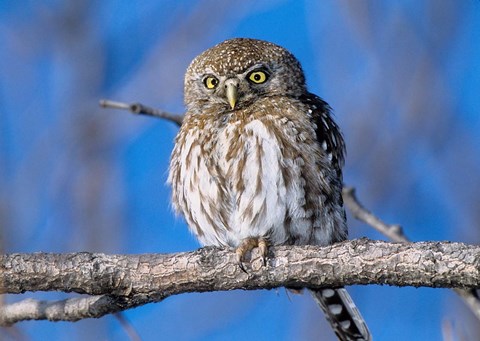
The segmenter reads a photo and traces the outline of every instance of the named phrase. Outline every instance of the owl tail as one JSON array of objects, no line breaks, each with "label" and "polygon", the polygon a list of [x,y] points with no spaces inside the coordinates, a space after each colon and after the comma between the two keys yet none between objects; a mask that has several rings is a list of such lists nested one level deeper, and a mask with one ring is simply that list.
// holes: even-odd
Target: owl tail
[{"label": "owl tail", "polygon": [[324,312],[327,320],[331,325],[340,341],[345,341],[360,340],[371,341],[372,339],[370,332],[364,320],[356,306],[353,302],[351,297],[348,293],[345,288],[309,290],[311,293],[314,299]]}]

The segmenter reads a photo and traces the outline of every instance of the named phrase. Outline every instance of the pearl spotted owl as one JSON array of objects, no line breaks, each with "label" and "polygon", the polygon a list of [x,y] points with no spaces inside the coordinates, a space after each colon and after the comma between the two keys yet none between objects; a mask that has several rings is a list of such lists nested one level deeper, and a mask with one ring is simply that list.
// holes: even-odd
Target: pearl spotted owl
[{"label": "pearl spotted owl", "polygon": [[[342,136],[331,116],[329,105],[317,96],[307,91],[303,71],[297,59],[284,48],[268,42],[251,39],[231,39],[219,44],[197,56],[190,65],[185,75],[185,102],[187,110],[172,153],[169,175],[174,208],[183,214],[191,230],[202,244],[235,248],[241,265],[245,253],[258,246],[264,259],[269,245],[326,245],[347,239],[346,219],[341,195],[342,185],[342,170],[345,148]],[[324,312],[340,340],[370,340],[370,334],[360,314],[344,288],[311,290],[313,296]]]}]

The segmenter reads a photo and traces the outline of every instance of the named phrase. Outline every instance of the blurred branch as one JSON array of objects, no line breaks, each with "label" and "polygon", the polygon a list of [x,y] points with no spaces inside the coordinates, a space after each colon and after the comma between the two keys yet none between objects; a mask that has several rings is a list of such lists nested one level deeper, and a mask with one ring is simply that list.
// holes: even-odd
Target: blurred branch
[{"label": "blurred branch", "polygon": [[89,253],[53,254],[47,253],[0,255],[0,269],[1,273],[0,293],[18,294],[27,291],[52,291],[75,292],[94,296],[84,298],[74,298],[56,302],[28,300],[0,307],[0,325],[9,325],[23,320],[36,319],[62,320],[73,321],[89,317],[98,317],[148,303],[160,301],[169,296],[189,292],[223,291],[237,289],[253,290],[282,287],[303,288],[335,287],[356,284],[385,284],[398,286],[457,287],[480,287],[480,246],[445,242],[395,243],[357,239],[324,247],[314,246],[281,246],[271,247],[267,266],[263,266],[258,250],[254,250],[253,259],[247,265],[247,274],[237,265],[235,253],[230,250],[210,247],[191,252],[174,254],[112,255]]},{"label": "blurred branch", "polygon": [[358,200],[355,193],[355,189],[352,187],[343,187],[342,194],[345,205],[349,208],[355,218],[369,225],[375,229],[395,242],[407,242],[409,241],[404,234],[401,225],[388,225],[382,221],[372,213],[365,208]]},{"label": "blurred branch", "polygon": [[[98,318],[108,314],[112,314],[153,301],[152,299],[144,296],[134,295],[131,297],[116,297],[104,295],[97,295],[93,296],[72,298],[58,301],[43,301],[32,299],[27,299],[0,307],[0,326],[9,326],[18,322],[28,320],[68,321],[72,322],[87,318]],[[155,301],[160,301],[160,298]]]},{"label": "blurred branch", "polygon": [[160,118],[166,119],[175,123],[180,126],[183,119],[183,115],[172,114],[167,112],[149,107],[144,105],[140,103],[136,103],[128,104],[127,103],[108,100],[102,99],[104,100],[100,100],[99,104],[102,108],[106,108],[126,110],[132,112],[130,113],[138,114]]},{"label": "blurred branch", "polygon": [[141,337],[140,336],[136,330],[132,325],[126,318],[122,312],[118,312],[113,314],[114,316],[119,322],[131,341],[141,341]]},{"label": "blurred branch", "polygon": [[[409,239],[404,235],[402,227],[399,225],[389,225],[385,223],[364,207],[358,200],[355,193],[355,189],[352,187],[344,187],[342,191],[342,195],[346,206],[350,209],[355,218],[369,225],[395,242],[409,242]],[[480,297],[475,289],[464,289],[454,288],[455,293],[459,295],[464,302],[470,309],[476,317],[476,318],[480,320]]]}]

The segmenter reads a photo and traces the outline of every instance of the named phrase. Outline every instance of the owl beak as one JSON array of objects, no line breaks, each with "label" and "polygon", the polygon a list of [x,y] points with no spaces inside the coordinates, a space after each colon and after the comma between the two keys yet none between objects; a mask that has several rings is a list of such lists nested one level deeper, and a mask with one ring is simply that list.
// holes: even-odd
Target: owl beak
[{"label": "owl beak", "polygon": [[238,90],[238,83],[236,80],[232,79],[228,79],[225,83],[226,91],[226,96],[229,103],[232,109],[234,109],[237,102]]}]

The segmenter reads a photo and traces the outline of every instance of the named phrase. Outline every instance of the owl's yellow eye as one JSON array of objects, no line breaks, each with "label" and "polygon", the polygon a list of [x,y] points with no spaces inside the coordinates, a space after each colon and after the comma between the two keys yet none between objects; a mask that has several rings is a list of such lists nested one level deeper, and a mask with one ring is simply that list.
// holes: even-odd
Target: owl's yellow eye
[{"label": "owl's yellow eye", "polygon": [[216,88],[219,82],[218,79],[212,76],[208,76],[203,80],[204,84],[208,89],[212,89]]},{"label": "owl's yellow eye", "polygon": [[248,75],[248,79],[252,82],[256,84],[260,84],[264,83],[267,79],[267,74],[263,71],[253,71]]}]

